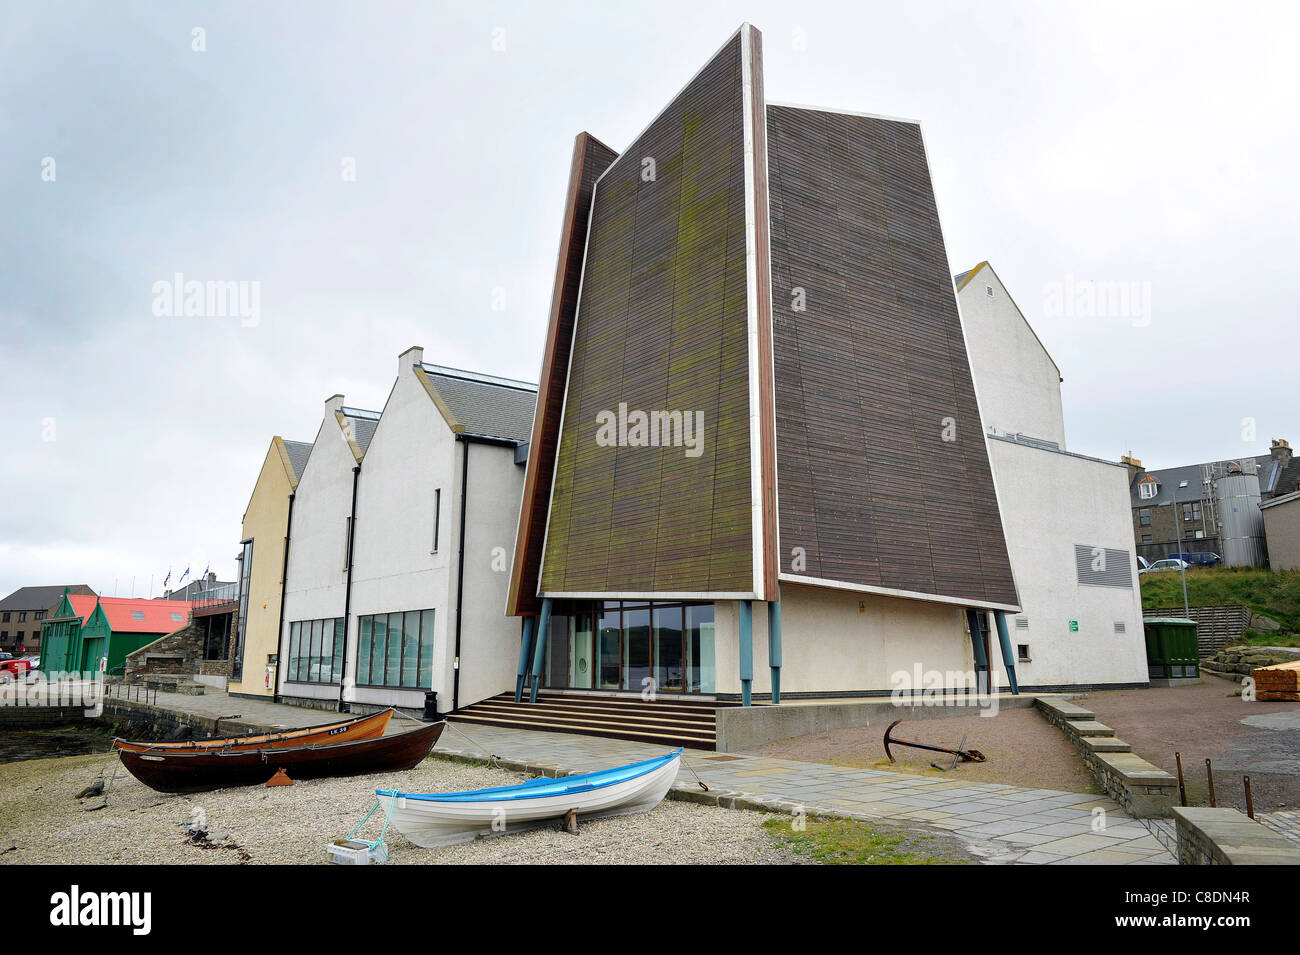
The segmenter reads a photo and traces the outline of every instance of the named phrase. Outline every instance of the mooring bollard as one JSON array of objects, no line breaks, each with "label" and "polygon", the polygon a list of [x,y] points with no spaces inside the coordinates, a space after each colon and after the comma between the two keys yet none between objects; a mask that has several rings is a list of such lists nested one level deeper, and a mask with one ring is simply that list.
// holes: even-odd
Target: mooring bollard
[{"label": "mooring bollard", "polygon": [[1243,775],[1243,782],[1247,815],[1252,821],[1255,817],[1252,792],[1250,779],[1250,775]]},{"label": "mooring bollard", "polygon": [[1177,771],[1180,799],[1180,804],[1183,808],[1187,806],[1187,801],[1184,778],[1183,769],[1180,752],[1175,753],[1177,767]]}]

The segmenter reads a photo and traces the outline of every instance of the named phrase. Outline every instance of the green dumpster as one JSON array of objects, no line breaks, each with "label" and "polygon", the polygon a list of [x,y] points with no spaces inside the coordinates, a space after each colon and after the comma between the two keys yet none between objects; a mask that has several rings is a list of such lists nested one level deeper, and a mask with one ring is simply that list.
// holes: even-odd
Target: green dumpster
[{"label": "green dumpster", "polygon": [[1170,617],[1144,618],[1144,630],[1150,679],[1179,679],[1199,677],[1199,663],[1197,623],[1192,619]]}]

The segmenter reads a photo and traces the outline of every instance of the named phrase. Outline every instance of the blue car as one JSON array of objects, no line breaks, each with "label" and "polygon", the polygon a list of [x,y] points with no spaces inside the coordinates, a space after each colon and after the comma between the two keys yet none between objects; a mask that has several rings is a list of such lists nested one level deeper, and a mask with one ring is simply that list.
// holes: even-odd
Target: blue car
[{"label": "blue car", "polygon": [[1191,553],[1177,553],[1168,555],[1168,559],[1182,560],[1194,566],[1213,566],[1222,562],[1222,558],[1218,554],[1211,552],[1193,552]]}]

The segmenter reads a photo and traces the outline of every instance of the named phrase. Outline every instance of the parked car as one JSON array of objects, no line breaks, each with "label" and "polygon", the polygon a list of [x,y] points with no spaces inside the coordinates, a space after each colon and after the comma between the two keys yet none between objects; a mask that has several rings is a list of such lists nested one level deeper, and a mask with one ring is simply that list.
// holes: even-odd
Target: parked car
[{"label": "parked car", "polygon": [[1192,565],[1183,560],[1174,558],[1169,558],[1155,562],[1139,573],[1161,572],[1186,569]]},{"label": "parked car", "polygon": [[1149,561],[1140,555],[1136,555],[1137,568],[1139,574],[1145,573],[1151,566]]},{"label": "parked car", "polygon": [[7,683],[16,680],[25,681],[32,667],[31,663],[28,659],[15,657],[9,653],[0,650],[0,683]]},{"label": "parked car", "polygon": [[1222,562],[1222,558],[1218,554],[1211,552],[1193,552],[1191,553],[1178,553],[1166,555],[1170,559],[1179,559],[1184,561],[1191,565],[1204,566],[1213,566]]}]

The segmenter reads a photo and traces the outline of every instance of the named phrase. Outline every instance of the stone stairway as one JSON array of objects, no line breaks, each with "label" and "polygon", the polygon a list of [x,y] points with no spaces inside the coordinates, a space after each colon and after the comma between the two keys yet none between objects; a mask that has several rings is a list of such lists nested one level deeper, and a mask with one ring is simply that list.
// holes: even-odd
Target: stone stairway
[{"label": "stone stairway", "polygon": [[454,722],[489,725],[518,729],[579,734],[708,750],[716,749],[716,712],[719,707],[739,704],[712,701],[658,698],[655,702],[632,698],[541,693],[536,703],[515,702],[511,693],[504,693],[464,708],[448,718]]}]

